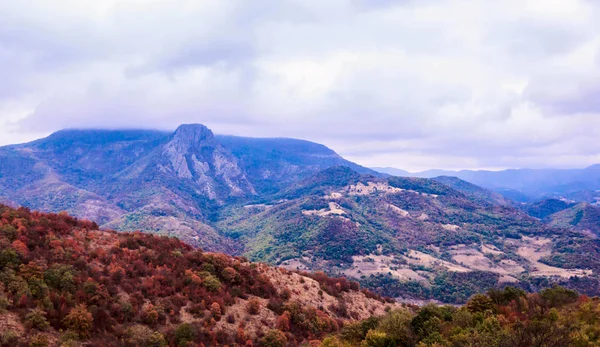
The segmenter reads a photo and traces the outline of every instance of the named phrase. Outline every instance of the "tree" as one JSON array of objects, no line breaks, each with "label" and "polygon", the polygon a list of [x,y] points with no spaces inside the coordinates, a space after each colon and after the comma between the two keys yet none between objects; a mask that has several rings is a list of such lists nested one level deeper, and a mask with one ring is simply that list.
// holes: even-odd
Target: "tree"
[{"label": "tree", "polygon": [[183,323],[178,326],[175,331],[174,334],[175,345],[182,346],[186,344],[187,342],[191,342],[195,339],[196,335],[196,329],[191,325],[187,323]]},{"label": "tree", "polygon": [[367,334],[361,345],[363,347],[392,347],[396,346],[394,339],[389,336],[384,332],[374,330],[370,330]]},{"label": "tree", "polygon": [[495,307],[494,302],[487,296],[483,294],[476,294],[469,300],[466,306],[468,310],[472,313],[484,312],[489,311],[494,311]]},{"label": "tree", "polygon": [[93,325],[93,319],[92,315],[84,304],[81,304],[70,310],[69,314],[65,317],[64,322],[67,327],[72,330],[78,333],[81,337],[85,338],[89,337],[90,332]]},{"label": "tree", "polygon": [[397,344],[411,344],[409,343],[415,339],[410,324],[412,319],[412,315],[407,309],[398,309],[389,312],[387,315],[382,318],[378,326],[378,330],[387,334],[391,338],[396,341]]},{"label": "tree", "polygon": [[290,330],[290,322],[291,316],[289,312],[290,311],[285,311],[282,315],[278,317],[276,323],[276,327],[280,330],[286,332]]},{"label": "tree", "polygon": [[27,315],[25,319],[29,327],[35,329],[42,331],[48,329],[49,323],[46,318],[46,312],[40,308],[36,308]]},{"label": "tree", "polygon": [[260,341],[260,346],[263,347],[285,347],[287,342],[287,338],[284,333],[279,330],[273,329],[268,332]]},{"label": "tree", "polygon": [[542,290],[540,293],[540,296],[548,307],[560,307],[569,303],[573,303],[577,300],[579,296],[577,292],[565,288],[560,286],[554,286],[554,287]]}]

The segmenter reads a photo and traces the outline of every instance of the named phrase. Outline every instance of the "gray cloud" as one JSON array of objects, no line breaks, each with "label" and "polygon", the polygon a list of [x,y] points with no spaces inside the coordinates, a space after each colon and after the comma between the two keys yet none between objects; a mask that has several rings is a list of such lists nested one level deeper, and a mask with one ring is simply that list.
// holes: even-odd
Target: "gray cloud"
[{"label": "gray cloud", "polygon": [[589,1],[508,0],[503,2],[483,1],[340,0],[323,2],[319,0],[201,1],[108,0],[94,3],[26,0],[0,3],[0,142],[5,143],[28,140],[65,127],[150,128],[172,129],[182,122],[202,122],[222,133],[253,136],[291,136],[323,142],[349,158],[366,165],[393,166],[409,169],[442,168],[581,166],[600,162],[600,105],[598,101],[600,30],[600,5]]}]

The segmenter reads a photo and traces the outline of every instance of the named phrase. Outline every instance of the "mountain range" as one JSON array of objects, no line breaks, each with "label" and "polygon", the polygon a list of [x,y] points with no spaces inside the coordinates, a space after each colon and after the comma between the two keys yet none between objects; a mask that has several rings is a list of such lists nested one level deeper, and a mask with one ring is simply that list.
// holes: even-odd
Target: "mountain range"
[{"label": "mountain range", "polygon": [[[441,176],[433,178],[399,177],[390,172],[383,173],[349,162],[325,146],[302,140],[278,138],[268,139],[216,135],[202,124],[180,125],[174,132],[143,130],[64,130],[30,143],[0,147],[0,203],[51,212],[66,211],[77,217],[93,220],[103,228],[121,231],[137,230],[177,237],[194,246],[210,251],[219,251],[296,270],[318,270],[359,280],[362,285],[396,298],[464,303],[472,294],[508,283],[532,291],[558,283],[592,294],[600,293],[600,248],[597,207],[589,203],[575,203],[564,197],[535,204],[514,201],[500,189],[493,190],[454,176]],[[587,183],[579,187],[593,188],[594,168],[579,175]],[[567,178],[554,181],[566,185]]]},{"label": "mountain range", "polygon": [[175,235],[190,243],[212,249],[232,252],[233,247],[230,241],[222,238],[209,224],[216,219],[215,210],[229,202],[275,191],[289,183],[309,176],[323,169],[336,165],[345,165],[361,172],[375,172],[345,160],[331,150],[322,145],[294,139],[261,139],[226,136],[216,136],[204,125],[192,124],[179,126],[175,132],[140,130],[64,130],[30,143],[0,148],[0,196],[4,202],[46,211],[67,211],[76,216],[92,219],[103,226],[121,230],[140,230]]},{"label": "mountain range", "polygon": [[508,198],[521,202],[533,202],[546,198],[564,198],[596,204],[600,204],[600,163],[583,169],[513,169],[496,171],[480,170],[462,170],[458,171],[444,170],[430,170],[413,173],[407,171],[389,167],[372,168],[379,172],[397,176],[431,178],[441,176],[452,176],[500,193]]}]

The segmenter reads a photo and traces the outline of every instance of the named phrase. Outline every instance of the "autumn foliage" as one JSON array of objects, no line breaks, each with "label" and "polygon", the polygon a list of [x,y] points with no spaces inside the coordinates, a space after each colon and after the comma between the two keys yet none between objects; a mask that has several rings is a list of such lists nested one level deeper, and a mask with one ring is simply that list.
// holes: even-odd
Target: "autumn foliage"
[{"label": "autumn foliage", "polygon": [[[174,238],[156,236],[138,232],[128,233],[100,230],[94,222],[73,218],[66,214],[44,214],[23,208],[15,209],[0,205],[0,311],[16,315],[23,330],[13,328],[0,331],[0,344],[7,340],[12,345],[44,345],[45,341],[67,346],[83,344],[87,346],[205,346],[228,345],[262,346],[299,345],[304,342],[323,339],[327,334],[338,332],[343,323],[340,318],[320,308],[308,306],[293,300],[290,289],[275,287],[264,271],[266,265],[249,263],[245,258],[206,252],[191,247]],[[330,280],[323,274],[314,274],[323,289],[338,297],[343,291],[358,290],[358,285],[342,279]],[[268,312],[273,318],[253,330],[247,325],[249,321],[262,319]],[[231,308],[236,305],[242,308],[237,311]]]}]

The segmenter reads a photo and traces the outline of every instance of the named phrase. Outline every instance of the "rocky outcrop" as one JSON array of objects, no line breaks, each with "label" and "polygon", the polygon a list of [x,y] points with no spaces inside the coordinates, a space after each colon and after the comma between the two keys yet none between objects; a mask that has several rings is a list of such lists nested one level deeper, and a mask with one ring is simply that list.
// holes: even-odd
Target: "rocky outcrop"
[{"label": "rocky outcrop", "polygon": [[168,143],[164,146],[162,154],[168,161],[167,167],[177,178],[193,180],[195,187],[211,199],[222,200],[232,196],[241,196],[257,194],[255,190],[238,164],[237,158],[216,141],[213,132],[202,124],[187,124],[179,126]]}]

